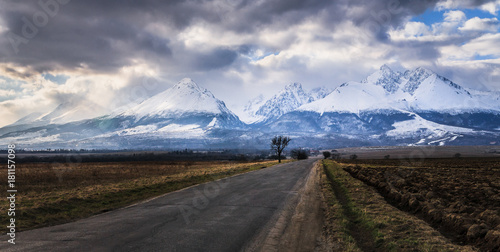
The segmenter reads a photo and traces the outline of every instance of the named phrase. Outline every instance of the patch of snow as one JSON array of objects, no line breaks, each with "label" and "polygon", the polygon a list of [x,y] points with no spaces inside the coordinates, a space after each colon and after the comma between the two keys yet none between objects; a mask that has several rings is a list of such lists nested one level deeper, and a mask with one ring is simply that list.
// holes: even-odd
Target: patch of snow
[{"label": "patch of snow", "polygon": [[325,98],[303,105],[296,110],[301,111],[312,111],[322,114],[326,112],[343,112],[358,113],[363,110],[392,109],[392,106],[387,102],[385,90],[381,86],[367,85],[356,82],[345,83],[337,88],[327,96]]},{"label": "patch of snow", "polygon": [[216,125],[217,119],[218,118],[214,117],[211,122],[206,126],[209,127],[214,127]]},{"label": "patch of snow", "polygon": [[[442,136],[448,132],[459,133],[470,133],[475,132],[471,129],[444,125],[436,123],[426,120],[416,114],[414,119],[405,121],[397,122],[392,125],[395,129],[388,131],[386,135],[394,137],[416,134],[419,131],[424,130],[433,134],[429,136],[428,135],[428,139],[438,136]],[[423,139],[418,142],[423,143],[422,142]]]},{"label": "patch of snow", "polygon": [[18,136],[2,138],[0,142],[0,144],[6,145],[11,143],[22,144],[33,144],[46,143],[51,142],[60,141],[60,134],[57,134],[45,136],[46,130],[41,130],[41,131],[26,133]]},{"label": "patch of snow", "polygon": [[128,135],[132,135],[141,134],[152,132],[156,130],[158,126],[154,125],[141,125],[135,127],[126,129],[115,133],[120,136]]},{"label": "patch of snow", "polygon": [[177,132],[188,131],[198,129],[200,129],[200,126],[195,124],[188,124],[184,125],[176,124],[171,124],[159,129],[158,132]]}]

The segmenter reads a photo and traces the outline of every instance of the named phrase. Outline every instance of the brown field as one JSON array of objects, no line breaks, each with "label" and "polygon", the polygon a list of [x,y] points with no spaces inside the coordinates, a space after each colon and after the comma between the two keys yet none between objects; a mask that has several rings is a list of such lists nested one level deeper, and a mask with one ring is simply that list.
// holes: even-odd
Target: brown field
[{"label": "brown field", "polygon": [[326,206],[324,207],[325,221],[323,236],[329,247],[336,251],[477,251],[470,246],[454,244],[428,224],[411,213],[403,211],[390,204],[372,187],[353,177],[343,169],[350,165],[340,163],[330,160],[323,160],[322,190]]},{"label": "brown field", "polygon": [[355,177],[376,189],[386,200],[399,208],[422,218],[456,244],[468,244],[476,247],[483,251],[500,251],[500,158],[458,158],[438,159],[428,158],[416,160],[409,159],[347,160],[340,160],[345,170]]},{"label": "brown field", "polygon": [[337,153],[343,158],[349,158],[351,154],[356,154],[359,159],[384,159],[385,156],[389,155],[391,159],[408,159],[414,161],[418,161],[428,158],[449,158],[454,157],[455,154],[460,153],[461,157],[496,157],[500,158],[500,147],[496,145],[490,146],[384,146],[362,147],[357,147],[337,149]]},{"label": "brown field", "polygon": [[[16,196],[16,223],[18,231],[62,223],[118,208],[159,195],[197,184],[202,183],[237,174],[268,167],[277,164],[277,161],[242,162],[216,161],[148,161],[146,162],[112,162],[90,163],[18,163],[16,167],[16,185],[18,192]],[[8,202],[3,200],[0,206],[0,212],[7,212]],[[0,214],[0,223],[8,223],[9,216]],[[7,169],[0,169],[0,176],[7,178]],[[7,191],[6,183],[2,183],[0,190]]]}]

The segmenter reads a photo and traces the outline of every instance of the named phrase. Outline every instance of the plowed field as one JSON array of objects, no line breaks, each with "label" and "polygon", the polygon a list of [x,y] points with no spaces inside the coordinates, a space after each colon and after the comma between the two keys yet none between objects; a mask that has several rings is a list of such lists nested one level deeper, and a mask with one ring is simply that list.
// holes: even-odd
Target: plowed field
[{"label": "plowed field", "polygon": [[374,187],[391,203],[399,208],[415,214],[425,220],[456,243],[473,245],[483,251],[500,251],[500,160],[495,158],[454,158],[452,159],[428,159],[417,162],[406,162],[402,160],[357,160],[343,161],[354,163],[344,169],[351,175]]}]

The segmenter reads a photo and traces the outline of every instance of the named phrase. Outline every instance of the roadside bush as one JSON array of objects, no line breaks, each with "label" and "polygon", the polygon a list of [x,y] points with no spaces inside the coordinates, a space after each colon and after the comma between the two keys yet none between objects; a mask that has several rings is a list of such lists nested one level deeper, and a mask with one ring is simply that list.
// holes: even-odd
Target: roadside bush
[{"label": "roadside bush", "polygon": [[324,151],[323,153],[324,159],[329,159],[327,158],[331,157],[331,152],[327,151]]},{"label": "roadside bush", "polygon": [[304,159],[308,159],[308,154],[306,150],[299,149],[295,149],[291,151],[291,157],[294,159],[302,160]]}]

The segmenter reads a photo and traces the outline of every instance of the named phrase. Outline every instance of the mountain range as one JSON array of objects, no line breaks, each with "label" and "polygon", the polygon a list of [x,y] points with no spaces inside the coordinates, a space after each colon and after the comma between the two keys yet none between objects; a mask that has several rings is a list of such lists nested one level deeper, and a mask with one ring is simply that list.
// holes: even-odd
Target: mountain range
[{"label": "mountain range", "polygon": [[483,92],[465,88],[438,74],[424,68],[418,68],[401,72],[384,65],[377,71],[359,82],[347,82],[334,89],[322,88],[307,91],[298,83],[292,83],[268,100],[261,96],[251,100],[244,109],[244,122],[209,91],[188,78],[182,80],[172,87],[138,104],[117,110],[109,114],[95,118],[86,118],[86,110],[94,109],[77,104],[62,104],[53,111],[46,114],[31,114],[8,126],[0,128],[0,144],[15,143],[22,148],[35,149],[57,148],[72,149],[179,149],[183,148],[208,149],[236,148],[243,149],[267,149],[269,140],[273,135],[282,134],[292,137],[292,146],[318,148],[324,147],[376,145],[478,145],[499,144],[496,140],[500,134],[500,93]]}]

